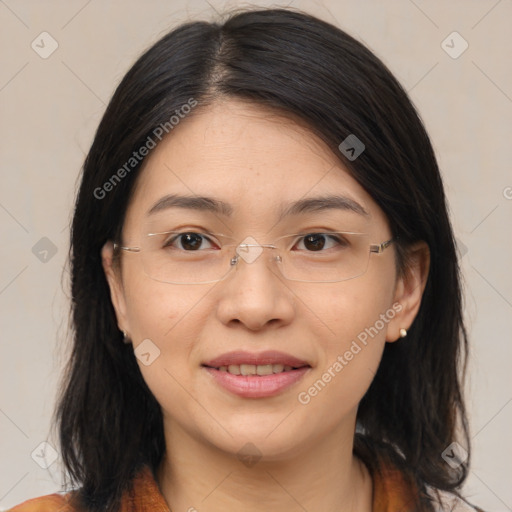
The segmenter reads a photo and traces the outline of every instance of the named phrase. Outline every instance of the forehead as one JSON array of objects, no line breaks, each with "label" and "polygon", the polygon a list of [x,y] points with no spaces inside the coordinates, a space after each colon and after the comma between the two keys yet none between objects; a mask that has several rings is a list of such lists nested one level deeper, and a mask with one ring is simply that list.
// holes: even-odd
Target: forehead
[{"label": "forehead", "polygon": [[304,125],[251,104],[231,99],[217,102],[192,114],[180,122],[146,158],[137,180],[127,216],[127,222],[139,223],[155,205],[167,195],[181,195],[217,198],[230,206],[228,213],[240,222],[271,223],[282,217],[288,204],[300,199],[337,194],[359,205],[374,219],[384,215],[371,197],[347,171],[327,146]]}]

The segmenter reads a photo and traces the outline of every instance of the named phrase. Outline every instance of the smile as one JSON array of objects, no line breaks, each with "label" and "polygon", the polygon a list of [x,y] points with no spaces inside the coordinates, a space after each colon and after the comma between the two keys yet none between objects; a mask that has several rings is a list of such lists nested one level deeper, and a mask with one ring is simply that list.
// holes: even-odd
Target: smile
[{"label": "smile", "polygon": [[216,368],[203,365],[202,367],[209,375],[217,385],[232,394],[245,398],[262,398],[274,396],[283,392],[294,384],[301,380],[304,376],[311,368],[309,365],[295,368],[278,364],[274,365],[242,365],[232,365]]},{"label": "smile", "polygon": [[254,375],[263,376],[282,373],[283,372],[287,372],[300,368],[298,367],[293,367],[289,365],[277,364],[256,365],[252,364],[235,364],[227,366],[225,365],[215,368],[216,370],[227,372],[234,375]]}]

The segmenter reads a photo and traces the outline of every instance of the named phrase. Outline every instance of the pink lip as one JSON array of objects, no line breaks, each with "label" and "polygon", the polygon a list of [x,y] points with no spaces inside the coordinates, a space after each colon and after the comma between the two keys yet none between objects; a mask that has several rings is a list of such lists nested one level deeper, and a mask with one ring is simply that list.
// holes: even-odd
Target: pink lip
[{"label": "pink lip", "polygon": [[234,351],[223,354],[209,361],[203,363],[203,366],[214,368],[218,368],[221,366],[237,365],[244,364],[257,365],[280,364],[286,365],[296,368],[298,368],[311,365],[307,362],[285,353],[277,351],[266,351],[258,353],[252,353],[244,351]]},{"label": "pink lip", "polygon": [[293,370],[264,376],[250,375],[251,376],[235,375],[226,371],[222,371],[209,367],[204,367],[207,372],[215,379],[217,383],[230,392],[245,398],[261,398],[273,396],[283,391],[290,386],[301,379],[311,368],[310,366],[306,366]]}]

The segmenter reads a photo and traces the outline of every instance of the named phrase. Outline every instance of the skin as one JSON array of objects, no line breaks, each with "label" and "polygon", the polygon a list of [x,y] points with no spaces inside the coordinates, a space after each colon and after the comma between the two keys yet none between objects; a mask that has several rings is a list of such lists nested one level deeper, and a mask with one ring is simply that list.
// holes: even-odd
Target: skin
[{"label": "skin", "polygon": [[[372,481],[366,466],[352,454],[357,407],[377,370],[385,343],[398,340],[400,328],[409,328],[419,308],[429,268],[428,246],[421,242],[412,247],[409,271],[402,278],[396,274],[394,245],[380,254],[371,254],[367,272],[354,279],[336,283],[304,283],[285,280],[261,258],[250,264],[242,262],[224,280],[214,284],[178,285],[154,281],[143,272],[140,254],[122,252],[121,271],[112,263],[113,243],[107,242],[101,252],[119,328],[127,332],[135,348],[148,337],[160,349],[160,355],[147,367],[137,358],[141,373],[163,410],[167,452],[158,471],[158,484],[172,511],[289,511],[330,512],[371,510]],[[147,156],[127,212],[123,229],[123,245],[138,246],[145,212],[166,193],[178,193],[214,196],[231,204],[235,213],[230,217],[180,209],[167,212],[179,216],[181,225],[230,234],[240,241],[250,235],[261,243],[269,243],[279,236],[304,229],[328,227],[340,212],[310,213],[275,223],[279,205],[305,197],[336,192],[353,198],[370,212],[370,243],[380,243],[392,237],[386,217],[370,195],[351,177],[333,153],[303,125],[239,100],[224,99],[187,117]],[[256,399],[241,398],[219,387],[201,367],[201,363],[226,352],[239,349],[255,352],[276,349],[308,361],[312,367],[302,380],[276,396]],[[402,307],[369,342],[308,404],[298,403],[298,393],[308,390],[365,329],[396,304]],[[253,466],[245,465],[236,454],[248,443],[255,445],[262,456]]]}]

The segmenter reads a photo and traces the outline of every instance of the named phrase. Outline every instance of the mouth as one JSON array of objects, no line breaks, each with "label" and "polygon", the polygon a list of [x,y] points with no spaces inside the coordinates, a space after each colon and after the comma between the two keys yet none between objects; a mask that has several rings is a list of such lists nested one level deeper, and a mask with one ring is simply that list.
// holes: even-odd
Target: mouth
[{"label": "mouth", "polygon": [[310,366],[309,362],[286,353],[274,350],[269,350],[257,353],[240,350],[225,353],[211,360],[203,361],[202,366],[216,369],[220,371],[226,371],[238,375],[268,375],[272,373],[280,373],[284,371],[290,371],[307,366]]},{"label": "mouth", "polygon": [[306,365],[295,366],[280,364],[265,364],[261,365],[247,364],[236,364],[216,366],[210,366],[203,363],[203,367],[229,373],[233,375],[252,376],[265,376],[289,372],[303,368],[310,368],[310,365]]},{"label": "mouth", "polygon": [[227,353],[209,361],[204,362],[201,366],[211,379],[224,390],[232,394],[245,398],[262,398],[274,396],[285,391],[304,377],[313,368],[309,363],[288,354],[276,351],[269,351],[258,353],[254,353],[243,351],[237,351]]},{"label": "mouth", "polygon": [[268,398],[284,392],[302,379],[313,368],[310,364],[289,354],[272,350],[256,354],[243,351],[230,352],[202,364],[201,366],[213,383],[229,393],[244,398]]},{"label": "mouth", "polygon": [[[290,388],[304,377],[311,369],[309,365],[296,368],[289,366],[285,367],[279,364],[273,365],[243,365],[236,365],[222,366],[218,368],[202,365],[203,369],[211,380],[221,388],[230,394],[245,398],[265,398],[274,396],[279,394]],[[268,373],[271,368],[273,373]],[[259,369],[260,374],[256,373]],[[274,367],[276,371],[274,374]]]}]

